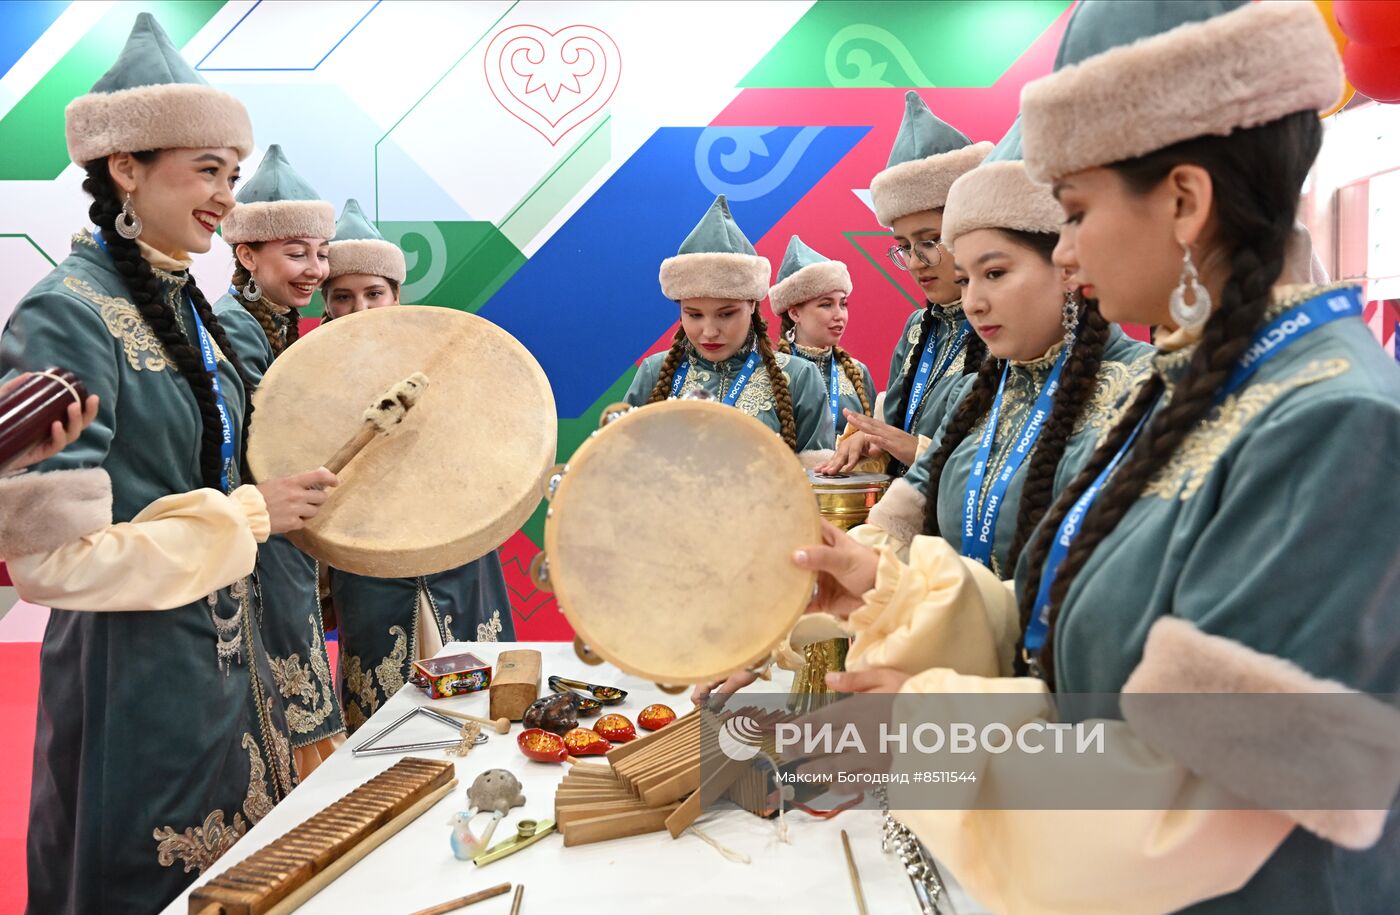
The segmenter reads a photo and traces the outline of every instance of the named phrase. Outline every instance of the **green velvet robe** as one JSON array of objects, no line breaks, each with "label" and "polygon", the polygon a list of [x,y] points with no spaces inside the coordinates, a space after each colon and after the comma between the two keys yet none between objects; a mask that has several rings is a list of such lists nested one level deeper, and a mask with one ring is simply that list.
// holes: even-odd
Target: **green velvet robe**
[{"label": "green velvet robe", "polygon": [[[837,363],[837,381],[839,388],[839,398],[838,413],[835,419],[835,432],[838,437],[844,432],[848,422],[843,411],[848,409],[856,413],[871,413],[860,400],[855,385]],[[818,370],[829,403],[833,348],[814,348],[793,344],[792,355],[814,364]],[[866,393],[872,408],[877,394],[869,368],[858,360],[854,360],[862,376]]]},{"label": "green velvet robe", "polygon": [[[43,638],[28,840],[29,909],[32,913],[152,912],[163,908],[291,790],[294,778],[282,709],[244,580],[189,605],[165,611],[87,612],[54,608]],[[58,365],[74,371],[101,401],[97,419],[74,444],[39,467],[40,471],[101,467],[111,476],[114,522],[127,522],[158,498],[200,488],[201,417],[188,385],[132,303],[128,289],[106,253],[86,234],[75,237],[72,252],[22,299],[0,338],[0,369],[6,374]],[[234,428],[240,436],[246,391],[230,363],[219,353],[218,372]],[[192,344],[197,346],[192,309],[184,294],[185,274],[157,271],[165,296],[176,307]],[[221,660],[219,641],[233,651]]]},{"label": "green velvet robe", "polygon": [[[1102,434],[1115,417],[1122,400],[1148,375],[1152,346],[1129,338],[1114,324],[1105,347],[1097,388],[1068,442],[1055,474],[1054,491],[1057,495],[1088,462]],[[1025,421],[1050,374],[1061,348],[1057,348],[1041,359],[1021,365],[1013,364],[1007,379],[1005,400],[978,502],[979,518],[992,480],[998,475],[1016,444]],[[961,552],[964,529],[964,506],[967,484],[987,422],[985,414],[949,457],[940,480],[937,509],[941,536]],[[1033,450],[1010,481],[993,537],[992,568],[1002,579],[1010,577],[1014,568],[1007,558],[1014,538],[1021,494],[1034,454]],[[940,428],[933,445],[923,453],[904,478],[927,497],[929,464],[943,436]],[[950,397],[944,423],[973,387],[976,375],[967,375]]]}]

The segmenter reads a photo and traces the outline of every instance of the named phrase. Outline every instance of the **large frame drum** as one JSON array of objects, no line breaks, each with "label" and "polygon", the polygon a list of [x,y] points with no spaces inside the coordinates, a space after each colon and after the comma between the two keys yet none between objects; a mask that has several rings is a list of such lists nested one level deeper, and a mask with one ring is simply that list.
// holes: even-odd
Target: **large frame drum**
[{"label": "large frame drum", "polygon": [[272,364],[255,395],[248,453],[249,468],[260,481],[286,476],[320,467],[363,427],[366,408],[388,388],[417,371],[428,376],[428,388],[398,426],[371,441],[339,475],[340,484],[305,529],[287,535],[299,548],[337,569],[374,577],[408,577],[441,572],[467,564],[499,546],[518,530],[538,505],[543,479],[554,462],[557,437],[555,406],[548,380],[533,356],[513,336],[481,317],[443,307],[397,306],[352,314],[325,325],[294,344]]},{"label": "large frame drum", "polygon": [[676,400],[646,406],[617,416],[582,446],[555,480],[545,530],[545,579],[581,640],[595,653],[626,672],[664,684],[710,682],[763,661],[791,629],[811,598],[815,576],[792,565],[791,554],[799,547],[820,542],[820,518],[803,468],[780,438],[760,422],[718,402]]}]

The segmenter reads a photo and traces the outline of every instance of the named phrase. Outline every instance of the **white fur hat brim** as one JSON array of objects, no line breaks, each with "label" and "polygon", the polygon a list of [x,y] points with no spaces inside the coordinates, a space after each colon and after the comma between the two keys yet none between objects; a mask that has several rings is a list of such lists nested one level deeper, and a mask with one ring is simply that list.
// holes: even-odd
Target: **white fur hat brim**
[{"label": "white fur hat brim", "polygon": [[329,239],[334,237],[336,227],[334,206],[330,202],[315,200],[288,200],[245,203],[237,204],[225,217],[222,233],[226,242],[234,244],[306,237]]},{"label": "white fur hat brim", "polygon": [[403,251],[394,243],[380,239],[348,239],[330,244],[330,271],[328,279],[349,274],[361,274],[386,277],[401,285],[406,280],[406,261]]},{"label": "white fur hat brim", "polygon": [[779,317],[793,306],[831,292],[837,292],[848,296],[853,288],[848,269],[841,261],[826,261],[805,266],[768,290],[772,312]]},{"label": "white fur hat brim", "polygon": [[942,239],[952,247],[958,237],[974,230],[988,228],[1009,229],[1035,233],[1058,234],[1064,217],[1063,210],[1053,196],[1049,186],[1031,181],[1023,162],[1010,160],[986,163],[956,180],[949,192],[943,218]]},{"label": "white fur hat brim", "polygon": [[733,253],[714,252],[681,254],[664,260],[660,267],[659,278],[664,296],[675,301],[692,298],[715,298],[751,301],[760,301],[767,295],[771,274],[771,263],[762,256]]},{"label": "white fur hat brim", "polygon": [[983,141],[959,149],[896,165],[877,174],[871,183],[870,191],[877,218],[882,225],[889,227],[896,219],[913,213],[937,209],[945,206],[949,189],[957,178],[977,167],[993,148],[993,143]]},{"label": "white fur hat brim", "polygon": [[71,160],[80,166],[115,153],[180,148],[234,148],[240,160],[252,153],[253,134],[248,112],[241,102],[232,95],[205,85],[181,83],[144,86],[108,93],[90,93],[74,99],[65,109],[66,140]]},{"label": "white fur hat brim", "polygon": [[1193,137],[1229,135],[1233,130],[1258,126],[1300,111],[1322,111],[1334,104],[1342,92],[1342,71],[1336,47],[1320,12],[1313,3],[1263,1],[1203,21],[1184,25],[1161,34],[1095,56],[1026,85],[1021,95],[1023,153],[1030,178],[1046,182],[1090,168],[1138,157]]}]

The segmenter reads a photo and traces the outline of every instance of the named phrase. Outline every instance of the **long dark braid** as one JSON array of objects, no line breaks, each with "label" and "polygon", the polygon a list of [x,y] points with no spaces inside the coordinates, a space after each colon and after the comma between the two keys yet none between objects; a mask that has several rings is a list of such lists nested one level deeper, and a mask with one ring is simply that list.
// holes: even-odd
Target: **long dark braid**
[{"label": "long dark braid", "polygon": [[[298,315],[295,309],[290,309],[284,314],[279,314],[276,307],[266,296],[265,292],[260,289],[258,299],[250,302],[240,293],[251,278],[251,272],[235,257],[232,285],[239,293],[236,297],[238,301],[258,322],[262,328],[272,350],[274,357],[279,355],[299,337]],[[251,248],[258,250],[264,242],[245,242]]]},{"label": "long dark braid", "polygon": [[1110,326],[1099,311],[1097,300],[1079,300],[1079,322],[1074,344],[1066,360],[1052,408],[1029,462],[1019,500],[1016,527],[1008,557],[1007,569],[1013,569],[1032,532],[1043,518],[1053,499],[1055,481],[1059,466],[1074,430],[1097,390],[1104,351],[1110,335]]},{"label": "long dark braid", "polygon": [[[101,232],[114,266],[125,282],[133,304],[193,392],[201,422],[200,470],[203,486],[220,489],[221,467],[222,422],[210,377],[205,370],[199,350],[180,329],[174,306],[166,300],[164,285],[141,253],[135,241],[121,237],[113,227],[122,208],[117,189],[110,175],[105,158],[87,163],[83,188],[93,199],[89,212],[90,220]],[[253,386],[236,353],[204,296],[190,276],[186,283],[198,313],[215,342],[234,368],[247,393],[251,393]],[[239,465],[247,480],[246,455],[247,428],[251,419],[252,407],[250,396],[245,407]],[[146,163],[153,162],[160,153],[151,151],[134,154],[137,160]]]},{"label": "long dark braid", "polygon": [[[1134,160],[1111,165],[1132,193],[1143,194],[1160,183],[1176,166],[1189,163],[1205,168],[1213,179],[1215,227],[1231,265],[1217,308],[1204,327],[1202,338],[1169,402],[1151,419],[1084,519],[1082,528],[1063,562],[1050,595],[1049,631],[1039,659],[1049,684],[1055,684],[1054,635],[1066,594],[1099,543],[1117,526],[1151,480],[1214,405],[1217,393],[1262,321],[1269,306],[1272,287],[1280,276],[1302,185],[1321,145],[1321,127],[1314,112],[1301,112],[1223,137],[1197,137]],[[1053,505],[1031,543],[1029,576],[1020,596],[1022,633],[1031,617],[1050,544],[1069,509],[1113,457],[1165,386],[1156,376],[1144,388],[1088,464]],[[1024,669],[1017,646],[1017,667]]]},{"label": "long dark braid", "polygon": [[755,342],[767,371],[772,389],[782,437],[789,447],[795,451],[798,447],[796,423],[790,388],[785,374],[779,366],[769,337],[767,324],[756,304],[752,313],[752,329],[755,336]]},{"label": "long dark braid", "polygon": [[[848,351],[839,346],[833,346],[833,357],[839,364],[843,372],[850,381],[862,405],[862,412],[868,415],[872,413],[872,404],[864,376],[855,360]],[[781,316],[781,326],[778,349],[782,353],[789,354],[793,353],[793,346],[789,339],[789,334],[795,334],[795,324],[787,310]]]}]

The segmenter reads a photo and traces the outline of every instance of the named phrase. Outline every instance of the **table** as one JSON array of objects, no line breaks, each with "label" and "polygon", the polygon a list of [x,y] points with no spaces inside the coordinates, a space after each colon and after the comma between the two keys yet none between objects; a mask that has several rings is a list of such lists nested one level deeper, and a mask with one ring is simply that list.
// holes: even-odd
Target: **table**
[{"label": "table", "polygon": [[[893,856],[880,851],[881,816],[874,810],[849,810],[826,822],[799,812],[787,815],[791,844],[779,843],[776,823],[733,809],[704,813],[697,825],[720,843],[753,859],[749,864],[731,862],[690,832],[673,841],[666,831],[565,849],[557,833],[510,857],[483,867],[454,859],[449,846],[449,817],[466,806],[465,790],[479,773],[490,768],[508,768],[521,780],[527,802],[501,822],[491,844],[512,836],[517,820],[553,818],[553,794],[566,768],[526,760],[515,746],[518,723],[504,736],[486,728],[490,739],[465,758],[448,757],[441,749],[406,755],[455,760],[459,784],[452,793],[306,903],[298,913],[408,913],[506,881],[525,886],[522,915],[657,913],[683,915],[743,910],[755,913],[857,913],[839,832],[847,830],[871,915],[919,915],[911,885]],[[433,701],[412,685],[405,687],[223,857],[196,885],[233,865],[399,760],[399,754],[355,758],[350,751],[418,704],[488,716],[486,692]],[[530,648],[541,651],[543,678],[556,674],[628,689],[628,700],[616,709],[633,721],[644,706],[661,701],[682,714],[690,708],[688,694],[668,697],[653,685],[606,665],[591,667],[576,658],[570,643],[452,643],[442,653],[473,652],[494,665],[499,650]],[[420,718],[388,735],[385,744],[451,735],[447,728]],[[469,915],[506,915],[512,899],[510,893],[462,910]],[[958,915],[975,915],[980,909],[954,885],[950,896]],[[165,910],[173,915],[188,911],[188,889]],[[784,689],[791,675],[777,670],[772,690]],[[478,832],[488,818],[474,820]]]}]

